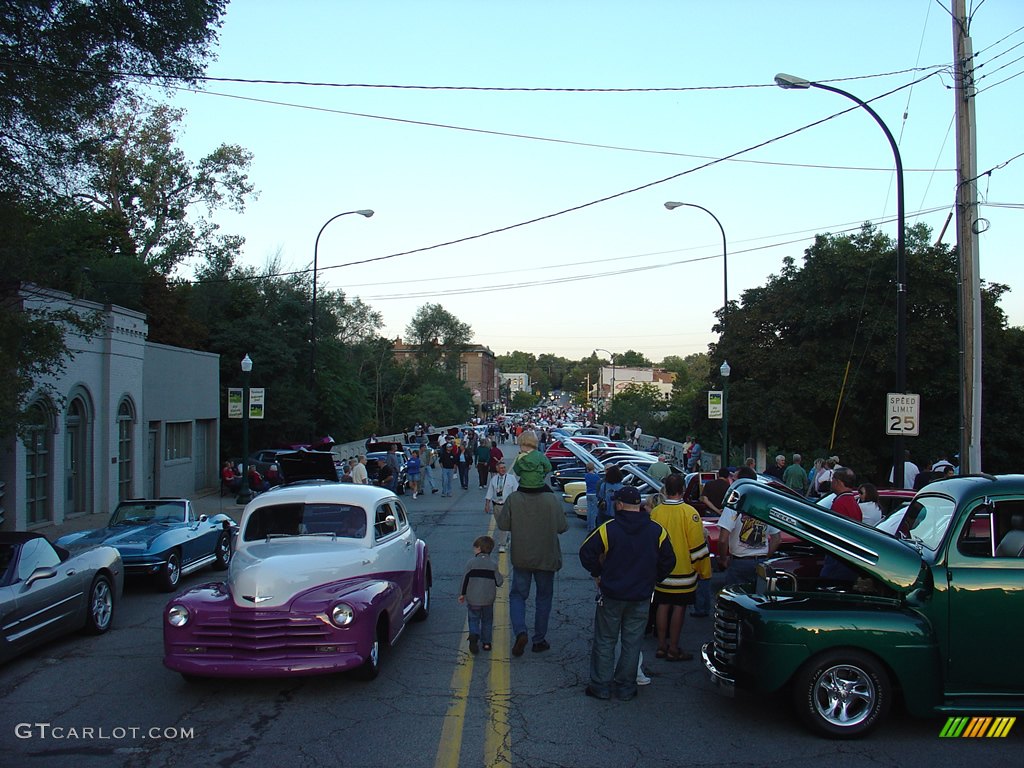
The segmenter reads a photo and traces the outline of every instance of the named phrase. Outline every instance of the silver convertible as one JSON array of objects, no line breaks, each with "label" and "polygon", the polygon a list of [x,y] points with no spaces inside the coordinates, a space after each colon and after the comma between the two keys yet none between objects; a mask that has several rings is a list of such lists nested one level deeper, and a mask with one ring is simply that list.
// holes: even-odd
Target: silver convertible
[{"label": "silver convertible", "polygon": [[24,532],[0,533],[0,662],[56,637],[82,629],[92,634],[104,634],[111,626],[115,604],[122,594],[124,573],[120,556],[113,547],[95,547],[73,555],[61,547],[56,547],[40,534]]}]

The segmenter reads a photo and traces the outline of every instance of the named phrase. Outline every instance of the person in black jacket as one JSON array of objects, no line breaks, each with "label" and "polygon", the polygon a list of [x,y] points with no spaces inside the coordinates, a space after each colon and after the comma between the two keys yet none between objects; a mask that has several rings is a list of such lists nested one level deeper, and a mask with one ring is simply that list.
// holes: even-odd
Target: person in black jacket
[{"label": "person in black jacket", "polygon": [[[642,510],[639,490],[626,485],[614,493],[615,518],[601,525],[585,539],[579,553],[581,564],[591,574],[600,590],[596,607],[590,669],[590,682],[585,691],[587,695],[601,699],[610,699],[613,691],[620,700],[627,701],[638,695],[636,681],[640,649],[655,585],[673,571],[676,559],[667,533]],[[616,663],[614,646],[621,638],[621,651]]]}]

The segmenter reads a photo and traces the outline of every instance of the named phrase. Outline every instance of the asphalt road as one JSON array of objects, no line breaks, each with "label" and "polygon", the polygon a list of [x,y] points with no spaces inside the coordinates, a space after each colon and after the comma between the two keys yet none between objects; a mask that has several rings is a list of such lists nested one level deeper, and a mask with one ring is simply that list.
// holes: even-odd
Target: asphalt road
[{"label": "asphalt road", "polygon": [[[575,557],[585,531],[570,513],[570,530],[561,537],[565,564],[557,579],[548,653],[512,658],[504,594],[497,610],[495,651],[470,656],[465,639],[465,611],[455,598],[473,538],[487,531],[492,519],[482,513],[482,493],[471,481],[471,490],[406,500],[416,531],[430,546],[435,578],[431,617],[411,626],[384,658],[381,676],[369,684],[341,676],[271,681],[234,680],[189,684],[162,666],[161,614],[168,598],[144,582],[131,583],[109,634],[98,638],[71,636],[0,667],[0,764],[6,768],[82,768],[198,765],[264,768],[268,766],[425,767],[529,766],[622,767],[828,765],[833,766],[961,766],[971,760],[994,766],[1023,765],[1024,722],[1005,739],[939,739],[944,719],[914,719],[896,708],[885,723],[865,740],[830,743],[800,729],[785,698],[731,700],[720,696],[708,682],[699,661],[671,663],[654,659],[654,643],[648,640],[645,657],[653,682],[632,702],[602,702],[585,697],[593,605],[593,584]],[[683,647],[695,652],[710,634],[710,619],[687,619]],[[184,588],[218,577],[208,570],[187,578]]]}]

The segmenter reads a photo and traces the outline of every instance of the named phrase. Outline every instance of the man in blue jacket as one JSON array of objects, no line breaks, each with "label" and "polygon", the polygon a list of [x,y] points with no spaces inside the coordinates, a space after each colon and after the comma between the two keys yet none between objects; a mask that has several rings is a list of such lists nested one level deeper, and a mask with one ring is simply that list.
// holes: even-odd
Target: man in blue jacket
[{"label": "man in blue jacket", "polygon": [[[615,518],[601,525],[586,538],[579,552],[581,563],[594,579],[599,591],[595,616],[589,684],[585,691],[588,696],[608,700],[613,693],[624,702],[637,696],[636,677],[641,644],[648,619],[651,599],[656,584],[672,572],[676,559],[667,533],[642,510],[639,490],[626,485],[614,493]],[[621,638],[621,649],[617,663],[615,659],[615,645]]]}]

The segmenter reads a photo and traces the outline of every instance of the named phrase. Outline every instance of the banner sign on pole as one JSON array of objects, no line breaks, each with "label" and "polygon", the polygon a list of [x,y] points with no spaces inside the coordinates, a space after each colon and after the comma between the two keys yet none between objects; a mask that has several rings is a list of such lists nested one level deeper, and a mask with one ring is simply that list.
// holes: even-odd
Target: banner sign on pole
[{"label": "banner sign on pole", "polygon": [[250,388],[249,409],[249,419],[264,419],[264,406],[265,388]]},{"label": "banner sign on pole", "polygon": [[228,388],[228,419],[241,419],[243,415],[243,388]]},{"label": "banner sign on pole", "polygon": [[722,391],[708,391],[708,419],[723,419],[723,395]]}]

